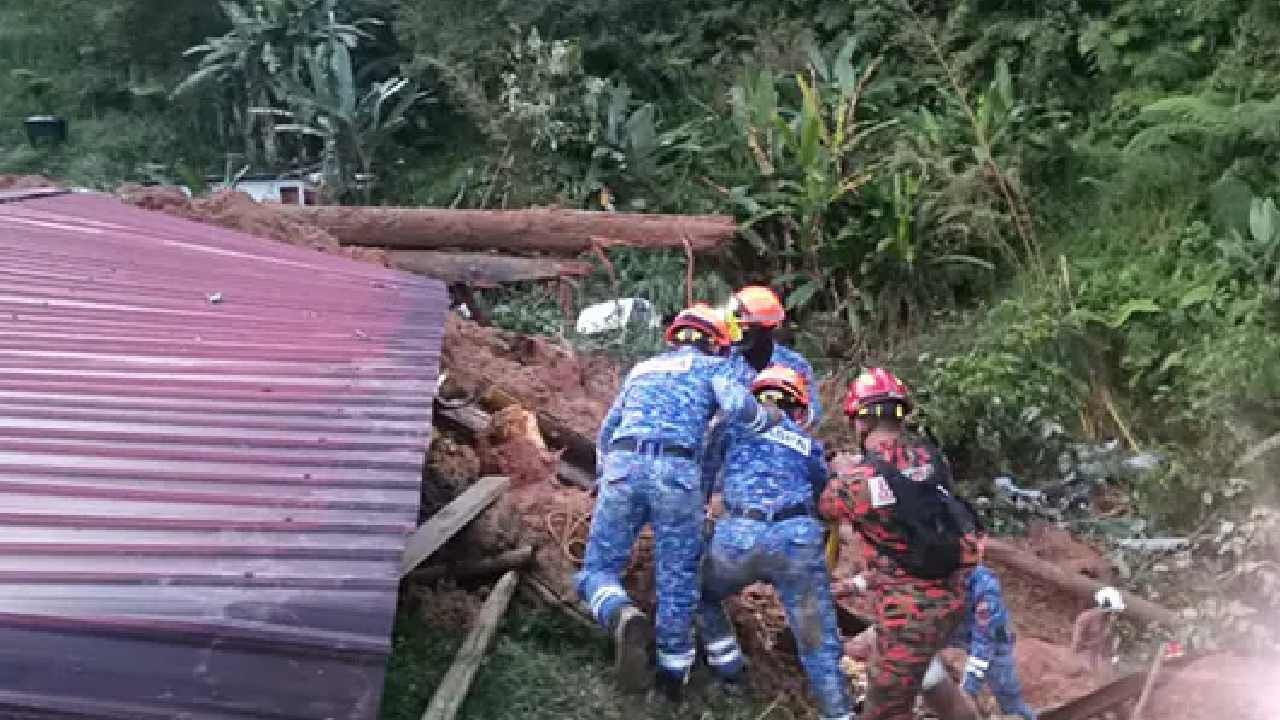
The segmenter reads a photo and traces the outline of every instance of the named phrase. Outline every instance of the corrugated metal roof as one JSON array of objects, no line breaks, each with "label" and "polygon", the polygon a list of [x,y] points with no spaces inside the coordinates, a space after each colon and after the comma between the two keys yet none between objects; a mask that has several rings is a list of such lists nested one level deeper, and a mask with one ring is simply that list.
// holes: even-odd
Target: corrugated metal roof
[{"label": "corrugated metal roof", "polygon": [[105,195],[67,194],[54,197],[12,197],[0,206],[0,717],[363,719],[377,716],[396,598],[399,557],[416,519],[447,298],[441,283],[127,206]]}]

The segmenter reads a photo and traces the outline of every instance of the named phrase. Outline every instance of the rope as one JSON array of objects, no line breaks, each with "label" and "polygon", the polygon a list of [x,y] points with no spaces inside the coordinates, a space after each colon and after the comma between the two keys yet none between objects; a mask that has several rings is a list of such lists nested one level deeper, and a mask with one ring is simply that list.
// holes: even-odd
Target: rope
[{"label": "rope", "polygon": [[[544,525],[548,534],[557,544],[566,558],[576,565],[580,565],[583,561],[586,544],[585,538],[578,538],[577,533],[579,529],[584,527],[589,523],[591,515],[583,511],[551,510],[544,517]],[[557,530],[557,520],[563,518],[562,530]]]}]

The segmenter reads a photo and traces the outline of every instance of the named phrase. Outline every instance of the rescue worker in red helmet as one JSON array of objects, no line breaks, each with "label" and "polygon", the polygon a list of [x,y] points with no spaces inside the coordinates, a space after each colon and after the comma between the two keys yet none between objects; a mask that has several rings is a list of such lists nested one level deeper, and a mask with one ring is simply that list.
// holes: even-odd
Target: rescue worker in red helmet
[{"label": "rescue worker in red helmet", "polygon": [[903,423],[912,406],[907,387],[889,371],[871,367],[851,383],[844,408],[854,426],[861,453],[841,453],[830,463],[833,476],[819,503],[824,518],[850,522],[861,537],[868,589],[875,608],[875,644],[869,669],[869,686],[863,720],[908,720],[913,717],[913,705],[931,658],[942,649],[963,617],[966,585],[979,556],[977,517],[970,506],[952,493],[949,464],[936,446],[907,432]]},{"label": "rescue worker in red helmet", "polygon": [[779,365],[790,368],[800,374],[808,387],[813,389],[812,400],[808,410],[808,417],[802,424],[809,426],[815,425],[820,418],[822,407],[817,393],[813,369],[808,361],[799,353],[776,340],[775,333],[785,320],[785,309],[776,293],[768,287],[756,285],[742,288],[736,292],[730,302],[730,309],[742,331],[742,340],[735,344],[735,355],[741,359],[744,384],[749,385],[756,374],[764,370],[768,365]]}]

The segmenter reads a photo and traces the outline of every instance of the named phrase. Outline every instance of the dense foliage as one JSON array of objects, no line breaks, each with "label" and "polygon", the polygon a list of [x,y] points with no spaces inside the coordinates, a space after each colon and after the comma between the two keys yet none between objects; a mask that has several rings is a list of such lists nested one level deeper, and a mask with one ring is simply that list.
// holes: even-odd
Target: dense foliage
[{"label": "dense foliage", "polygon": [[[1230,457],[1280,428],[1280,216],[1272,200],[1280,191],[1280,9],[1263,0],[592,0],[497,0],[481,3],[450,0],[138,0],[0,3],[0,172],[44,172],[99,187],[127,180],[186,182],[247,171],[320,171],[338,199],[467,207],[561,206],[645,211],[732,212],[741,220],[741,247],[713,267],[698,267],[699,293],[720,294],[729,283],[765,278],[786,292],[800,346],[836,371],[870,359],[896,363],[925,393],[924,417],[972,475],[1003,468],[1037,477],[1051,471],[1045,429],[1171,449],[1183,462],[1135,495],[1171,521],[1197,514],[1179,500],[1221,482]],[[616,284],[601,273],[579,289],[588,300],[623,291],[647,294],[668,312],[684,300],[682,255],[621,255]],[[540,287],[491,295],[499,320],[531,330],[559,331],[559,304]],[[70,118],[71,142],[59,148],[31,147],[21,133],[24,115],[53,112]]]}]

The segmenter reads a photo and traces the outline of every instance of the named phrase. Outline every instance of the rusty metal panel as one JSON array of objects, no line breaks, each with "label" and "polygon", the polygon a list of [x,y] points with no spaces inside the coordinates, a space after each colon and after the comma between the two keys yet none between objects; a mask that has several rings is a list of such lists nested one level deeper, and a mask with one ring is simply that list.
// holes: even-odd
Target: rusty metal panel
[{"label": "rusty metal panel", "polygon": [[363,720],[377,717],[396,599],[399,557],[415,524],[447,298],[439,282],[124,205],[105,195],[67,194],[16,199],[0,205],[0,716],[44,718],[247,718]]}]

